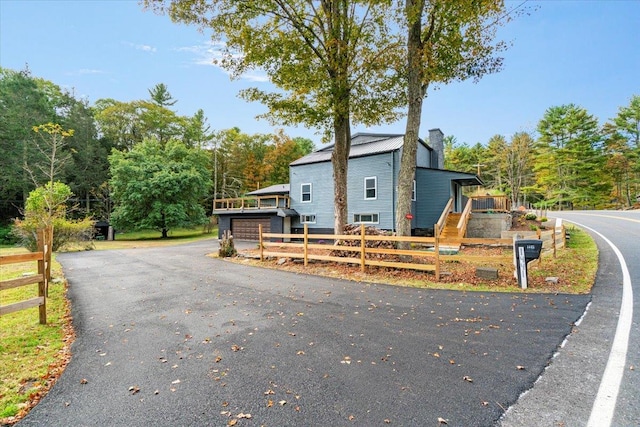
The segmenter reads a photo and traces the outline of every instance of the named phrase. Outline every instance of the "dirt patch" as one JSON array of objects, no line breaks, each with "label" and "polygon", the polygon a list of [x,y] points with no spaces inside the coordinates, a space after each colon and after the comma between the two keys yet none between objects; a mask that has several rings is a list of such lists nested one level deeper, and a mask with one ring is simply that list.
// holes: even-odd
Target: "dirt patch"
[{"label": "dirt patch", "polygon": [[533,231],[544,228],[548,225],[548,221],[540,221],[541,218],[536,217],[535,214],[530,213],[525,211],[512,211],[511,214],[512,218],[510,231]]}]

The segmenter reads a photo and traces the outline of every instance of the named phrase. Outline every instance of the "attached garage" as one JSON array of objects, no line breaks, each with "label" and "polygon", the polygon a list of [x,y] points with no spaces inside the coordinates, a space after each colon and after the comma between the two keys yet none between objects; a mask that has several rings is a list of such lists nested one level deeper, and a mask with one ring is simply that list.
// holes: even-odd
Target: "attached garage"
[{"label": "attached garage", "polygon": [[263,232],[271,232],[271,218],[235,218],[231,219],[231,231],[234,239],[243,240],[252,240],[256,241],[259,240],[259,225],[262,225]]}]

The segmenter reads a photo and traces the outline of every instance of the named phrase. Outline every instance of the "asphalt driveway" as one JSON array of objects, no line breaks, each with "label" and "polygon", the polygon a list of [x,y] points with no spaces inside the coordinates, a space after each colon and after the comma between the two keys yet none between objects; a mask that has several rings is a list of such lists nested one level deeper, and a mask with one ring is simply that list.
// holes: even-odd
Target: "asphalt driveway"
[{"label": "asphalt driveway", "polygon": [[87,252],[57,255],[68,281],[77,339],[72,348],[73,358],[56,385],[19,425],[24,426],[229,426],[439,425],[439,418],[447,420],[448,426],[492,426],[521,393],[532,386],[589,302],[590,296],[502,294],[423,290],[357,283],[244,266],[204,256],[218,247],[214,240],[186,245],[162,248]]}]

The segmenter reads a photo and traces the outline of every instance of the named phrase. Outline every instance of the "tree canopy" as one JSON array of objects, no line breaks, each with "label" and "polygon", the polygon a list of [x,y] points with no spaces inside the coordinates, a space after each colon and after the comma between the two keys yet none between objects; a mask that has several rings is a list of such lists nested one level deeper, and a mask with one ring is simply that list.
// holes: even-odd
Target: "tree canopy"
[{"label": "tree canopy", "polygon": [[220,65],[238,77],[248,70],[261,69],[276,87],[277,91],[269,92],[256,88],[246,89],[240,93],[245,99],[262,102],[270,109],[263,117],[280,124],[303,124],[335,138],[332,156],[334,189],[335,229],[339,233],[347,222],[347,197],[346,186],[352,122],[370,125],[392,121],[398,118],[397,109],[404,94],[389,72],[389,65],[397,62],[399,39],[389,30],[388,3],[370,0],[341,0],[321,2],[296,2],[277,0],[259,0],[248,2],[229,0],[211,2],[204,0],[145,0],[146,5],[168,13],[173,21],[194,25],[211,32],[215,40],[224,42],[223,55]]},{"label": "tree canopy", "polygon": [[208,168],[209,158],[202,150],[190,148],[180,141],[170,140],[163,144],[153,139],[146,139],[129,150],[115,151],[109,156],[112,177],[110,183],[114,207],[111,219],[115,227],[122,229],[157,229],[166,238],[170,229],[204,224],[208,220],[201,202],[206,198],[211,186],[210,174]]}]

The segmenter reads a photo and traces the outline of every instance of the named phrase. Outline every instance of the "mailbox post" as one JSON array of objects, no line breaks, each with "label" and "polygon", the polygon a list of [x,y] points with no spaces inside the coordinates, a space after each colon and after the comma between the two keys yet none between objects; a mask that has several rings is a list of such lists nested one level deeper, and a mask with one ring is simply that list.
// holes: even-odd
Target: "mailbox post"
[{"label": "mailbox post", "polygon": [[528,285],[528,279],[527,264],[531,261],[539,258],[542,247],[542,240],[514,240],[514,251],[516,267],[516,274],[519,284],[522,289],[526,289]]}]

